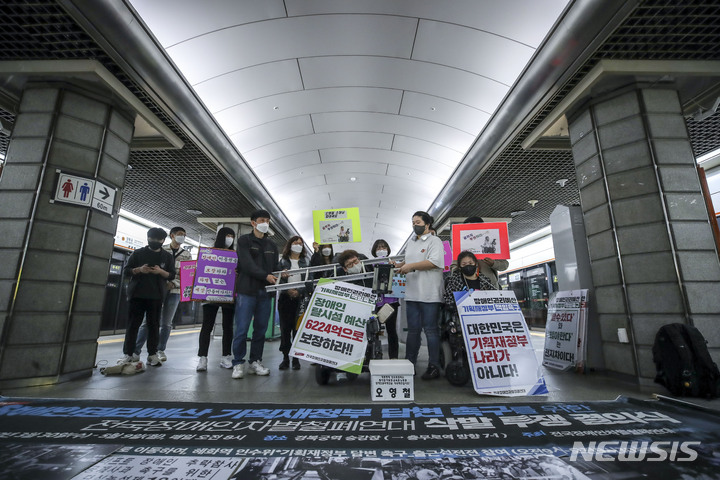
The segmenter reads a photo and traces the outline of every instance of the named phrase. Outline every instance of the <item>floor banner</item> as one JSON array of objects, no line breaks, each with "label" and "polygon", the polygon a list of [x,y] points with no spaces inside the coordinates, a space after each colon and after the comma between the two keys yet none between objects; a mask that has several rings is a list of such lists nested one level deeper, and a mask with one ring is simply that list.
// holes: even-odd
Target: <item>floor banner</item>
[{"label": "floor banner", "polygon": [[561,370],[567,370],[574,367],[582,361],[581,348],[584,344],[584,320],[587,315],[587,303],[588,289],[557,292],[550,298],[547,317],[545,343],[543,355],[543,365],[549,367]]}]

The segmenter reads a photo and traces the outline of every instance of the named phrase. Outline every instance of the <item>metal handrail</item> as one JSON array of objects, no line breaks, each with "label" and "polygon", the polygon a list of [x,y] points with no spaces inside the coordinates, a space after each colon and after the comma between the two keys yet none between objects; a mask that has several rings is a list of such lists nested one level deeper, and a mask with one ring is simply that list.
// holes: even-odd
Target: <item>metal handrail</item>
[{"label": "metal handrail", "polygon": [[[392,256],[379,258],[360,260],[363,269],[363,273],[337,275],[337,267],[343,268],[337,263],[310,267],[306,267],[292,270],[276,271],[271,273],[277,277],[276,283],[265,287],[267,292],[280,292],[286,290],[304,288],[307,286],[308,282],[312,282],[314,287],[321,278],[309,280],[309,273],[333,270],[333,276],[323,278],[333,280],[341,280],[350,282],[357,280],[361,280],[373,277],[374,272],[365,272],[365,265],[370,265],[389,262],[387,261],[402,261],[405,256]],[[281,277],[282,273],[290,275],[295,275],[299,274],[304,276],[305,280],[298,282],[293,282],[281,283]]]}]

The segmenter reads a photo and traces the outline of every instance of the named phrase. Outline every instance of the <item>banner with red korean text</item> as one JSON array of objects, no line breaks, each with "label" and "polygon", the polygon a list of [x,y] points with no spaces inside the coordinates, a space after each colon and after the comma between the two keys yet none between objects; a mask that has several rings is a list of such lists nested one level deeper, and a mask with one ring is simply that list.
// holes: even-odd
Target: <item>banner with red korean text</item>
[{"label": "banner with red korean text", "polygon": [[480,394],[504,396],[541,395],[548,393],[543,376],[532,345],[530,333],[514,293],[510,291],[469,290],[454,293],[463,332],[463,336],[475,391]]},{"label": "banner with red korean text", "polygon": [[179,274],[180,278],[181,302],[185,302],[192,301],[192,293],[197,263],[197,261],[180,261],[180,270]]},{"label": "banner with red korean text", "polygon": [[545,344],[543,354],[543,365],[549,367],[561,370],[566,370],[584,364],[585,335],[587,312],[588,289],[561,291],[552,295],[549,301],[546,328]]},{"label": "banner with red korean text", "polygon": [[366,324],[375,306],[377,295],[372,293],[371,289],[344,282],[328,280],[321,280],[315,289],[296,335],[290,352],[291,356],[352,373],[361,373],[367,345]]}]

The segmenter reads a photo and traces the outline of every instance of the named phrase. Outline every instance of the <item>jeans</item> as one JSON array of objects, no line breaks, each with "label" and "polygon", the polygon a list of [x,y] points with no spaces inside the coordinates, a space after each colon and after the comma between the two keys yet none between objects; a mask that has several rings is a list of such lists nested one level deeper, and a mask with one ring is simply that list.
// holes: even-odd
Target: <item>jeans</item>
[{"label": "jeans", "polygon": [[406,346],[406,358],[414,364],[416,363],[421,342],[421,330],[425,331],[428,346],[429,364],[434,366],[440,369],[439,354],[440,350],[439,327],[438,327],[440,307],[441,303],[428,303],[412,301],[406,301],[406,312],[408,327],[408,332]]},{"label": "jeans", "polygon": [[246,342],[251,320],[253,323],[253,331],[249,359],[249,363],[262,360],[266,331],[267,331],[271,307],[271,298],[263,288],[254,295],[248,295],[238,294],[236,299],[234,320],[235,328],[232,349],[234,357],[233,366],[244,363],[247,349]]},{"label": "jeans", "polygon": [[214,326],[218,309],[222,307],[222,356],[227,356],[231,354],[232,343],[233,339],[233,320],[235,308],[235,304],[225,304],[210,303],[202,305],[203,317],[203,321],[199,337],[198,356],[207,357],[211,338],[211,333]]},{"label": "jeans", "polygon": [[[159,335],[157,350],[161,351],[165,351],[172,327],[172,321],[174,317],[180,301],[180,294],[168,293],[162,306],[161,314],[160,318]],[[134,353],[139,355],[141,353],[143,344],[147,341],[147,321],[144,320],[138,332],[136,345]]]},{"label": "jeans", "polygon": [[158,322],[162,305],[162,300],[132,298],[129,302],[128,311],[128,325],[126,331],[123,347],[123,354],[128,355],[132,355],[137,342],[138,330],[145,316],[148,324],[147,331],[147,345],[148,355],[156,355],[158,348]]}]

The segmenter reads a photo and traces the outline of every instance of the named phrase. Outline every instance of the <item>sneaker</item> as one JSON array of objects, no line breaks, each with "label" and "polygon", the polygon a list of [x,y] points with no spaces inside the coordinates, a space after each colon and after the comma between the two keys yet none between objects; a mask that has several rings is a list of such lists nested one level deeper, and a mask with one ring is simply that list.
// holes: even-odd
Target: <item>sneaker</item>
[{"label": "sneaker", "polygon": [[139,362],[140,360],[140,355],[134,353],[131,357],[131,361],[134,362]]},{"label": "sneaker", "polygon": [[199,357],[198,366],[197,364],[196,370],[197,372],[206,371],[207,369],[208,360],[207,357],[202,356],[204,357]]},{"label": "sneaker", "polygon": [[153,355],[149,355],[147,359],[147,364],[153,366],[161,366],[162,362],[159,358],[157,354]]},{"label": "sneaker", "polygon": [[121,364],[134,362],[133,361],[133,356],[129,355],[124,355],[122,358],[118,359],[117,364]]},{"label": "sneaker", "polygon": [[245,371],[245,364],[238,364],[233,366],[232,378],[235,379],[241,379],[244,377]]},{"label": "sneaker", "polygon": [[233,357],[232,355],[222,356],[220,363],[220,367],[228,369],[232,369],[233,367],[232,361]]},{"label": "sneaker", "polygon": [[167,357],[164,351],[162,351],[158,350],[157,353],[158,358],[163,362],[167,361]]},{"label": "sneaker", "polygon": [[298,370],[301,368],[300,364],[299,359],[294,357],[292,360],[292,369],[294,370]]},{"label": "sneaker", "polygon": [[424,380],[428,380],[432,379],[439,378],[440,374],[440,373],[439,369],[435,366],[433,365],[429,365],[426,371],[422,376],[421,378]]},{"label": "sneaker", "polygon": [[336,375],[336,381],[339,383],[343,383],[347,382],[348,378],[347,373],[343,372],[338,372]]},{"label": "sneaker", "polygon": [[289,368],[290,366],[290,361],[288,356],[284,356],[284,357],[279,367],[280,370],[285,370]]},{"label": "sneaker", "polygon": [[260,376],[264,376],[269,375],[270,371],[268,368],[264,367],[260,361],[256,361],[252,363],[251,363],[248,370],[248,373],[254,374]]}]

